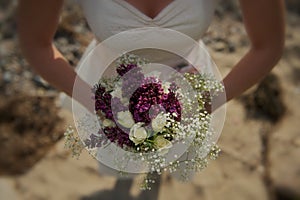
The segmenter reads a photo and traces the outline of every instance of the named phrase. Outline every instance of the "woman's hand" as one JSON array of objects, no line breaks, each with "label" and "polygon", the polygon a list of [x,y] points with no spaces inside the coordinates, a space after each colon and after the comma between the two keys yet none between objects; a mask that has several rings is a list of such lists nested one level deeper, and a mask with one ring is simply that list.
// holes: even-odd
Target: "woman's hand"
[{"label": "woman's hand", "polygon": [[183,74],[186,73],[190,73],[194,74],[199,73],[196,68],[191,65],[187,65],[185,66],[184,66],[179,69],[179,72]]}]

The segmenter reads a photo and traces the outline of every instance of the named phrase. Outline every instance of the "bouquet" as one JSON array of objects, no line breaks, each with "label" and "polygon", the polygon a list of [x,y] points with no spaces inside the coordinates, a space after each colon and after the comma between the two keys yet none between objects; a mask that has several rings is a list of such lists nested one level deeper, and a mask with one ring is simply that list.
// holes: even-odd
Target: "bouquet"
[{"label": "bouquet", "polygon": [[137,173],[147,173],[142,188],[149,189],[152,182],[151,174],[161,174],[164,170],[171,173],[180,171],[182,178],[186,180],[191,172],[197,172],[206,167],[209,159],[215,159],[220,151],[212,139],[214,131],[210,126],[211,115],[205,108],[209,106],[212,97],[223,90],[222,84],[208,74],[178,73],[169,73],[167,78],[148,61],[133,54],[123,54],[118,59],[116,65],[116,75],[102,78],[94,85],[93,90],[95,105],[95,110],[100,128],[97,132],[91,134],[87,137],[79,139],[73,136],[74,129],[67,129],[66,134],[66,146],[72,149],[75,155],[79,155],[84,146],[90,151],[94,150],[94,156],[102,152],[96,150],[112,144],[123,152],[121,157],[116,156],[114,165],[118,171],[126,173],[130,162],[140,163],[143,167],[138,167]]}]

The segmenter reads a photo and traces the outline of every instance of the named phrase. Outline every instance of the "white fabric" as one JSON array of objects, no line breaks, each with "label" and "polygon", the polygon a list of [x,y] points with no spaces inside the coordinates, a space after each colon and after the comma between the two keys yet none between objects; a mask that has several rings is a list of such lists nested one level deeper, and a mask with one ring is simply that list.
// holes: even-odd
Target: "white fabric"
[{"label": "white fabric", "polygon": [[150,26],[157,26],[164,28],[172,29],[183,33],[191,37],[195,40],[199,40],[206,31],[211,21],[215,8],[216,0],[175,0],[167,6],[153,19],[147,16],[130,4],[124,0],[78,0],[83,9],[84,13],[89,24],[98,41],[102,41],[112,35],[126,30]]}]

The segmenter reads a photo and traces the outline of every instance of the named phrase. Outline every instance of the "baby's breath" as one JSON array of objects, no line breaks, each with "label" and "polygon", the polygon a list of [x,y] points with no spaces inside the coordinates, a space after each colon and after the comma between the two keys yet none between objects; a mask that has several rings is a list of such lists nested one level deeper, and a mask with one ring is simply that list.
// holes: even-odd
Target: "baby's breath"
[{"label": "baby's breath", "polygon": [[71,127],[68,127],[64,134],[65,144],[65,148],[71,150],[72,154],[72,157],[76,157],[74,158],[78,159],[83,149],[85,148],[79,137],[75,135],[75,133],[74,129],[70,126]]}]

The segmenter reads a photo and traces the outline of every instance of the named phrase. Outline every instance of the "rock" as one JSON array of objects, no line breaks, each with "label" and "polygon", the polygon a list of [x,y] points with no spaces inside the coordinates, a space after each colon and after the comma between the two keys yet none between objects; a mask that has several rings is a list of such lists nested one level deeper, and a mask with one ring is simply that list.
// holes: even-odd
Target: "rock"
[{"label": "rock", "polygon": [[[49,149],[57,140],[61,138],[63,133],[62,120],[57,115],[58,111],[54,102],[54,97],[37,97],[25,95],[16,95],[16,94],[10,97],[5,96],[6,101],[0,101],[0,111],[1,115],[0,120],[0,144],[2,151],[0,151],[0,175],[8,174],[12,175],[21,174],[27,171],[46,154]],[[2,95],[0,99],[5,99]]]},{"label": "rock", "polygon": [[282,98],[282,90],[279,81],[278,77],[274,74],[268,74],[264,80],[260,82],[256,89],[252,94],[245,95],[239,99],[244,103],[247,114],[248,112],[248,117],[253,118],[261,118],[267,119],[273,122],[279,121],[283,116],[285,112],[286,108]]}]

